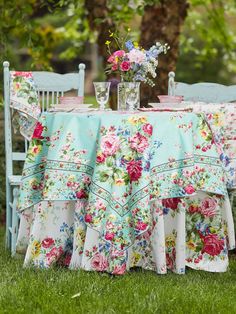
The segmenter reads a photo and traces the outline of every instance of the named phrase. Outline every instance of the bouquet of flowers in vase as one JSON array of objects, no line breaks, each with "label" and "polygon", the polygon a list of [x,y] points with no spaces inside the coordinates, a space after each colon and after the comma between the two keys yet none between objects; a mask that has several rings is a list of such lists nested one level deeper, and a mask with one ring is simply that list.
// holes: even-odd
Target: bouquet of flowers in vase
[{"label": "bouquet of flowers in vase", "polygon": [[144,82],[152,86],[155,86],[153,80],[156,76],[156,71],[158,64],[158,56],[162,53],[166,53],[169,48],[167,44],[162,44],[159,42],[157,42],[147,50],[143,49],[139,44],[130,40],[127,40],[127,35],[123,38],[116,33],[110,33],[110,38],[113,38],[118,49],[111,53],[111,40],[107,40],[106,43],[108,50],[109,56],[107,60],[108,62],[107,73],[119,73],[122,81]]}]

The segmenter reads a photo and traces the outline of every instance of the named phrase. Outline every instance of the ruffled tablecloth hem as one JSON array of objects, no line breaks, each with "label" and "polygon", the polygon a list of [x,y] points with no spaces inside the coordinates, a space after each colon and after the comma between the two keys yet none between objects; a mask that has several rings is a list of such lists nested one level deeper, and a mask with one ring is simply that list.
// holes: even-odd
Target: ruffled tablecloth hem
[{"label": "ruffled tablecloth hem", "polygon": [[[185,273],[186,266],[196,269],[215,272],[222,272],[227,270],[228,262],[228,249],[235,246],[234,233],[230,213],[231,211],[224,199],[201,192],[198,196],[193,196],[183,202],[174,203],[170,200],[161,208],[159,202],[153,202],[151,207],[152,217],[152,225],[133,239],[132,245],[122,250],[118,250],[112,244],[112,232],[105,228],[106,234],[100,233],[92,229],[85,222],[81,213],[82,203],[66,202],[63,208],[59,202],[43,202],[36,207],[34,212],[29,209],[22,214],[19,235],[17,245],[17,252],[22,253],[26,251],[25,261],[24,265],[44,268],[48,268],[54,265],[65,266],[71,269],[82,269],[106,272],[116,275],[124,274],[135,266],[162,274],[166,273],[168,269],[179,274]],[[197,204],[201,204],[204,215],[210,215],[209,219],[200,215],[200,210]],[[199,229],[192,233],[194,224]],[[219,227],[215,230],[216,222]]]}]

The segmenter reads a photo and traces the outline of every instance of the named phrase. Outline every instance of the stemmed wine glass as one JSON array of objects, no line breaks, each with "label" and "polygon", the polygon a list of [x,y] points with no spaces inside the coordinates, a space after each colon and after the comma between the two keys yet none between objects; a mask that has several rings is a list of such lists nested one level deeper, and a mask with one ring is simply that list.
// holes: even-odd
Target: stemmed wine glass
[{"label": "stemmed wine glass", "polygon": [[95,90],[95,94],[97,103],[99,104],[100,110],[105,110],[105,107],[107,103],[109,98],[109,94],[110,86],[111,82],[93,82]]}]

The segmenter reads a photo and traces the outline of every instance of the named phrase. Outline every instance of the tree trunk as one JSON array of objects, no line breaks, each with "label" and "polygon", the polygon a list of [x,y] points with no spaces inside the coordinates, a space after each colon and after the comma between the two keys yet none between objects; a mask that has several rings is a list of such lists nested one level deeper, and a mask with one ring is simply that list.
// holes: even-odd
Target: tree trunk
[{"label": "tree trunk", "polygon": [[148,48],[156,42],[159,41],[163,43],[167,43],[170,47],[166,55],[160,55],[158,68],[155,88],[149,87],[148,85],[142,86],[142,104],[145,105],[151,101],[157,101],[157,95],[167,94],[168,80],[168,71],[176,71],[176,64],[178,56],[179,36],[181,32],[181,28],[187,15],[187,12],[189,5],[187,0],[161,0],[159,4],[156,5],[146,6],[145,9],[141,24],[141,32],[140,43],[144,48]]},{"label": "tree trunk", "polygon": [[98,34],[97,40],[98,48],[98,52],[100,56],[101,56],[103,60],[103,64],[106,65],[107,55],[107,48],[105,44],[106,40],[110,39],[109,38],[109,30],[114,32],[115,26],[112,20],[109,16],[109,10],[107,7],[107,0],[85,0],[85,7],[87,10],[88,14],[88,18],[90,29]]}]

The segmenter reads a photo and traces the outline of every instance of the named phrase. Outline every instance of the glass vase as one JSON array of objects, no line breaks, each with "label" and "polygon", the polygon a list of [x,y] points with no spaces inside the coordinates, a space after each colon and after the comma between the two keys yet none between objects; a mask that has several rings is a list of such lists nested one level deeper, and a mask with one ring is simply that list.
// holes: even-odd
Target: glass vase
[{"label": "glass vase", "polygon": [[132,111],[137,110],[140,106],[140,82],[122,82],[118,84],[117,92],[118,92],[117,98],[118,104],[118,110],[123,111]]}]

